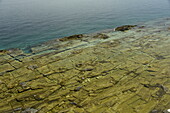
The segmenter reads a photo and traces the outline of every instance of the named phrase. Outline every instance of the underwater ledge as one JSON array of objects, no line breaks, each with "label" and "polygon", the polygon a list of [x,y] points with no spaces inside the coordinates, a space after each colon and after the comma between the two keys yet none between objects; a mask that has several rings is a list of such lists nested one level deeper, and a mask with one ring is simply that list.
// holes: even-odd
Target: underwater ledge
[{"label": "underwater ledge", "polygon": [[19,49],[0,50],[0,87],[1,88],[0,95],[1,102],[0,103],[0,113],[26,113],[28,112],[35,113],[103,113],[167,113],[170,108],[170,38],[170,18],[166,18],[148,22],[135,26],[128,25],[98,33],[86,34],[80,34],[53,40],[30,48],[31,53],[25,53]]}]

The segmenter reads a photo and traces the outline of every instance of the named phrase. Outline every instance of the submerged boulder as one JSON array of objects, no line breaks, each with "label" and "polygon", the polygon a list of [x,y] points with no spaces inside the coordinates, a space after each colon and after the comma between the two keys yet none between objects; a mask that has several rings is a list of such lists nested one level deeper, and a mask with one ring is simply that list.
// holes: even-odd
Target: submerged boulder
[{"label": "submerged boulder", "polygon": [[115,28],[115,31],[124,31],[132,29],[132,28],[138,26],[136,25],[125,25],[123,26],[122,26]]},{"label": "submerged boulder", "polygon": [[79,39],[83,37],[83,34],[76,34],[78,35],[67,36],[69,37],[60,38],[59,41],[65,41],[72,40]]}]

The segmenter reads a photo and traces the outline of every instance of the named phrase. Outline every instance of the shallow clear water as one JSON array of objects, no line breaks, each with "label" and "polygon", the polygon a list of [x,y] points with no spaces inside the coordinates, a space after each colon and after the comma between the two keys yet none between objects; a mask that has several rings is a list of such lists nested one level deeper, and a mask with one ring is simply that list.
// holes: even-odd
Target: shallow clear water
[{"label": "shallow clear water", "polygon": [[0,0],[0,49],[15,48],[20,48],[24,49],[30,46],[52,39],[70,35],[82,33],[89,33],[106,29],[108,29],[125,24],[135,24],[139,22],[143,22],[159,18],[170,17],[170,0],[109,0],[49,0],[28,0],[30,1],[24,0]]}]

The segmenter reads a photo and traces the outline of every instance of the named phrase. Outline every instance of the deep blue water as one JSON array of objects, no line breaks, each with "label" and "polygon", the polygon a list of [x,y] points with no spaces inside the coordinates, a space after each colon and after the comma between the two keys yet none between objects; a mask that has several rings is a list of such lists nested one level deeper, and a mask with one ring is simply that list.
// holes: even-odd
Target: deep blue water
[{"label": "deep blue water", "polygon": [[143,22],[159,18],[170,17],[170,0],[0,0],[0,49],[15,48],[21,48],[23,49],[30,46],[52,39],[80,33],[89,33],[98,31],[106,29],[114,28],[114,27],[126,24],[135,24],[139,22]]}]

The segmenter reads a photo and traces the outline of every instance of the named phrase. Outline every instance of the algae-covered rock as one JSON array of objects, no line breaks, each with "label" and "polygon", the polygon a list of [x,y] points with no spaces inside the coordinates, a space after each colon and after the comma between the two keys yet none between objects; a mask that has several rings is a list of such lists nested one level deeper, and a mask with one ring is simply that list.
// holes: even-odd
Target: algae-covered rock
[{"label": "algae-covered rock", "polygon": [[80,39],[83,37],[83,34],[77,34],[79,35],[74,35],[62,38],[59,39],[59,41],[67,41],[71,40]]},{"label": "algae-covered rock", "polygon": [[99,33],[96,35],[92,37],[95,38],[105,39],[109,38],[109,36],[105,34]]},{"label": "algae-covered rock", "polygon": [[7,50],[0,50],[0,54],[4,54],[8,52]]},{"label": "algae-covered rock", "polygon": [[115,31],[124,31],[129,30],[137,26],[138,25],[126,25],[122,26],[115,28]]}]

